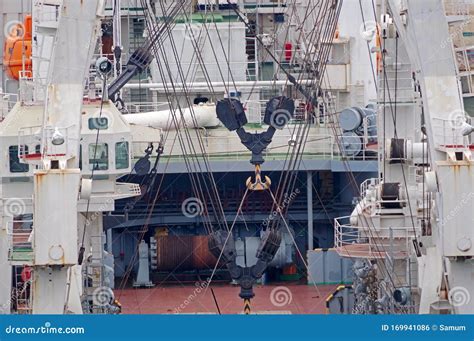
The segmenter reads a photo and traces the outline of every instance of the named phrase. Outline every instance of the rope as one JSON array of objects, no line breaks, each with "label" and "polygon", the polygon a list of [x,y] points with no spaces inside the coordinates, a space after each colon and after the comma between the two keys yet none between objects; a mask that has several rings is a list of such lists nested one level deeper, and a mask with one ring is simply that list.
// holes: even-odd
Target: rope
[{"label": "rope", "polygon": [[[78,261],[78,265],[82,265],[85,250],[84,245],[87,225],[90,206],[91,197],[89,197],[87,201],[85,219],[83,227],[83,231],[81,241],[81,245],[79,250]],[[98,142],[101,130],[98,126],[95,140],[94,159],[95,161],[97,156]],[[103,111],[104,98],[101,98],[100,108],[99,113],[99,121],[102,117]],[[102,92],[102,97],[106,92],[107,78],[108,77],[104,76]],[[91,180],[93,181],[95,171],[97,167],[98,163],[92,167],[91,176]]]},{"label": "rope", "polygon": [[[229,239],[232,235],[233,229],[237,220],[238,217],[241,212],[243,204],[247,195],[249,191],[249,189],[247,188],[240,203],[235,217],[225,240],[218,258],[212,272],[210,277],[209,278],[209,284],[211,283],[223,254],[225,247],[226,246]],[[209,286],[207,286],[205,292],[206,293]]]},{"label": "rope", "polygon": [[[322,295],[317,285],[315,280],[313,280],[309,267],[302,253],[295,240],[292,232],[291,229],[287,223],[285,218],[282,213],[281,210],[277,210],[277,211],[281,218],[286,228],[288,233],[292,239],[292,243],[294,244],[298,254],[306,269],[307,273],[310,278],[313,285],[317,292],[318,296]],[[278,204],[274,195],[272,191],[270,190],[269,190],[274,203]]]}]

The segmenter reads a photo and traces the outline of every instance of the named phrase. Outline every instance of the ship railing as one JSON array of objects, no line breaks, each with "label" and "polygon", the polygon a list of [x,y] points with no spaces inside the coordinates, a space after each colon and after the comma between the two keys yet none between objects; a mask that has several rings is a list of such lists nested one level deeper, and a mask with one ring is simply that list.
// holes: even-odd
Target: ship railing
[{"label": "ship railing", "polygon": [[[169,63],[171,74],[174,80],[178,79],[178,83],[181,83],[178,72],[178,67],[182,69],[184,74],[189,81],[186,82],[186,90],[193,92],[210,90],[208,85],[203,86],[201,85],[197,87],[192,84],[195,82],[200,83],[209,81],[222,83],[224,78],[225,84],[223,83],[218,86],[214,85],[213,87],[216,92],[226,90],[230,92],[237,91],[232,82],[243,81],[250,81],[255,80],[258,70],[258,61],[239,61],[219,63],[215,61],[209,62],[202,62],[198,61],[192,62],[182,61],[178,63],[174,62]],[[182,86],[176,88],[177,91],[183,91]],[[165,83],[170,83],[168,76]],[[152,71],[154,68],[154,64],[152,64]],[[229,68],[231,72],[229,75]]]},{"label": "ship railing", "polygon": [[33,307],[32,309],[33,302],[32,297],[28,297],[26,293],[23,293],[24,298],[17,298],[16,301],[16,310],[17,314],[22,315],[28,315],[32,314]]},{"label": "ship railing", "polygon": [[[250,156],[250,152],[239,147],[236,148],[235,140],[212,136],[205,136],[204,139],[205,144],[208,148],[208,153],[210,157],[231,156],[238,158]],[[304,154],[303,158],[309,158],[334,159],[333,145],[334,143],[332,135],[311,135],[306,142]],[[277,160],[286,155],[289,145],[297,142],[292,134],[281,134],[274,136],[274,142],[263,153],[264,158],[267,160]],[[214,150],[213,150],[215,146],[219,146]],[[284,141],[284,143],[278,142],[280,141]]]},{"label": "ship railing", "polygon": [[[206,148],[206,156],[213,160],[226,159],[244,160],[250,158],[251,154],[248,150],[234,139],[230,139],[222,136],[210,136],[205,130],[201,130],[202,135],[202,140]],[[306,143],[303,159],[321,159],[326,160],[334,158],[334,139],[331,135],[320,134],[318,135],[311,135]],[[274,137],[274,142],[263,153],[264,160],[280,160],[286,157],[288,148],[292,143],[296,143],[294,135],[288,134],[280,134]],[[149,142],[144,141],[134,141],[133,145],[134,155],[140,155]],[[172,154],[163,156],[182,162],[182,152],[180,147],[172,148]],[[197,137],[193,133],[192,140],[197,144]]]},{"label": "ship railing", "polygon": [[463,136],[462,132],[464,124],[468,123],[468,119],[466,117],[464,112],[460,111],[459,113],[453,112],[448,119],[442,118],[433,118],[433,133],[435,140],[435,147],[445,150],[448,149],[452,150],[455,149],[461,149],[465,148],[469,146],[469,136]]},{"label": "ship railing", "polygon": [[0,92],[0,122],[4,120],[4,119],[13,107],[18,101],[18,94],[14,94],[10,93]]},{"label": "ship railing", "polygon": [[[369,190],[372,190],[379,186],[381,182],[380,178],[369,178],[362,182],[360,186],[360,196],[359,200],[366,198]],[[366,204],[366,207],[375,207],[379,208],[382,204],[386,204],[390,203],[395,204],[399,204],[405,207],[408,203],[408,199],[398,199],[396,200],[373,200]],[[424,177],[417,172],[418,167],[409,167],[408,172],[408,178],[410,183],[418,183],[422,182],[423,178]]]},{"label": "ship railing", "polygon": [[[42,159],[57,160],[69,160],[74,154],[74,141],[77,141],[77,137],[73,137],[74,126],[66,127],[53,127],[31,126],[29,127],[24,127],[19,129],[18,136],[18,158],[24,163],[38,164],[44,160]],[[64,141],[62,144],[58,144],[53,141],[54,136],[58,133],[63,137]],[[45,141],[42,140],[44,136]]]},{"label": "ship railing", "polygon": [[[342,160],[347,161],[372,161],[377,159],[376,154],[372,155],[365,151],[356,155],[348,156],[340,154],[338,144],[332,134],[310,134],[305,144],[303,155],[304,159]],[[219,135],[215,137],[211,132],[213,131],[202,128],[201,131],[201,137],[206,149],[206,153],[209,158],[216,159],[220,158],[229,159],[244,159],[249,157],[250,152],[234,139]],[[298,143],[296,135],[288,133],[277,133],[274,138],[272,144],[263,152],[263,156],[268,160],[279,160],[285,157],[289,147]],[[133,144],[134,155],[141,155],[144,149],[148,146],[148,142],[144,140],[136,140]],[[174,158],[181,158],[182,152],[180,148],[174,148],[171,155],[164,154],[165,157]],[[197,136],[193,134],[192,139],[198,144]]]},{"label": "ship railing", "polygon": [[334,219],[334,242],[336,251],[343,257],[357,258],[378,259],[389,257],[393,259],[402,259],[408,257],[410,250],[411,240],[416,236],[413,227],[385,227],[375,226],[370,217],[367,217],[367,226],[355,226],[351,224],[351,216],[345,216]]},{"label": "ship railing", "polygon": [[[320,113],[318,111],[315,113],[310,112],[309,107],[305,102],[301,101],[296,101],[295,111],[292,118],[288,122],[288,124],[292,124],[304,122],[308,122],[312,126],[319,126],[323,127],[327,126],[328,122],[328,116]],[[263,124],[267,104],[271,97],[278,96],[280,92],[276,92],[271,95],[267,99],[255,100],[247,100],[243,102],[244,106],[246,109],[249,122]]]},{"label": "ship railing", "polygon": [[341,155],[344,159],[349,160],[378,160],[378,141],[377,143],[378,135],[361,135],[357,135],[357,137],[348,139],[345,136],[341,135],[338,136],[339,142],[336,146],[337,153]]},{"label": "ship railing", "polygon": [[46,78],[41,78],[37,77],[33,78],[32,71],[24,70],[20,71],[19,80],[19,101],[24,105],[33,105],[43,103],[45,99],[47,91],[46,92],[48,83]]},{"label": "ship railing", "polygon": [[[246,100],[246,98],[242,98],[244,107],[246,108],[247,116],[249,123],[263,124],[263,120],[267,103],[269,99],[263,100]],[[323,115],[310,115],[307,109],[303,104],[296,107],[293,117],[287,124],[293,124],[303,122],[307,122],[309,119],[312,126],[319,126],[323,127],[327,125],[327,116]],[[157,111],[166,110],[170,110],[169,102],[132,102],[127,105],[128,113],[139,113]]]},{"label": "ship railing", "polygon": [[367,194],[368,190],[373,188],[379,185],[380,183],[380,179],[378,178],[369,178],[362,182],[360,186],[360,196],[362,200]]},{"label": "ship railing", "polygon": [[[264,124],[264,119],[266,107],[268,102],[273,96],[271,96],[267,99],[257,100],[248,100],[243,103],[248,113],[248,117],[250,122],[255,123]],[[288,122],[288,124],[292,124],[301,122],[305,122],[310,120],[314,123],[318,122],[314,119],[313,119],[308,111],[304,106],[297,105],[294,113],[292,118]],[[277,96],[276,92],[274,95]]]},{"label": "ship railing", "polygon": [[[20,71],[19,84],[19,93],[18,100],[24,105],[36,105],[44,103],[47,92],[48,82],[46,78],[33,77],[31,71]],[[90,73],[83,90],[83,97],[93,100],[101,97],[102,89],[102,84],[95,75],[95,69],[91,67]]]},{"label": "ship railing", "polygon": [[29,219],[23,220],[22,218],[18,220],[9,220],[6,227],[8,239],[8,260],[14,265],[30,265],[33,260],[33,240],[32,228],[33,220]]},{"label": "ship railing", "polygon": [[[313,45],[308,46],[305,51],[297,44],[293,44],[284,49],[277,49],[273,50],[273,54],[283,62],[283,66],[289,71],[293,73],[298,71],[305,72],[298,64],[297,60],[304,61],[308,64],[307,60],[316,60],[313,58],[308,58],[308,56],[315,57],[318,53],[318,48]],[[328,57],[327,65],[345,65],[350,64],[350,40],[340,36],[339,39],[330,39],[325,38],[322,44],[328,45],[333,45],[333,49]]]},{"label": "ship railing", "polygon": [[169,102],[141,102],[135,103],[136,102],[128,104],[127,103],[127,108],[129,113],[133,114],[136,113],[140,113],[169,110],[170,106]]}]

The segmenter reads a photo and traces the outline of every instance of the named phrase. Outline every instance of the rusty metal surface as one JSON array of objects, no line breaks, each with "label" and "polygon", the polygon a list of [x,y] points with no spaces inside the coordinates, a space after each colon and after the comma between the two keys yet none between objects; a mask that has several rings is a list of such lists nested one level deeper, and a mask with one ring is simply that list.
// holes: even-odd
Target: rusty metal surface
[{"label": "rusty metal surface", "polygon": [[206,269],[210,268],[211,270],[215,266],[217,259],[210,253],[208,245],[208,236],[196,236],[193,240],[193,264],[195,268],[200,269]]},{"label": "rusty metal surface", "polygon": [[216,259],[210,252],[208,248],[208,236],[159,236],[156,238],[157,246],[156,256],[157,262],[157,271],[177,271],[212,269],[215,265]]}]

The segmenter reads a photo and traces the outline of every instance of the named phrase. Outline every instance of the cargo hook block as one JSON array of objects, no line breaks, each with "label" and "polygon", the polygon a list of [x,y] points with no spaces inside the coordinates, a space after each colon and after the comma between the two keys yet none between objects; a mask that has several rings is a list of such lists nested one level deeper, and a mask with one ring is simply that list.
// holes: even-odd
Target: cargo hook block
[{"label": "cargo hook block", "polygon": [[269,126],[266,131],[255,133],[250,133],[246,131],[244,127],[248,122],[243,105],[240,101],[234,98],[228,98],[218,101],[216,108],[217,117],[229,131],[236,131],[242,143],[252,154],[250,163],[255,165],[255,182],[252,182],[250,177],[246,183],[248,190],[259,191],[269,189],[271,182],[269,178],[265,176],[265,182],[262,181],[261,170],[260,165],[264,163],[263,153],[271,142],[276,130],[280,130],[284,128],[293,117],[295,109],[295,105],[293,100],[284,96],[280,96],[273,98],[267,102],[264,119],[264,124]]},{"label": "cargo hook block", "polygon": [[261,277],[275,256],[281,243],[282,238],[280,232],[273,230],[266,230],[260,241],[260,244],[257,251],[257,263],[251,266],[238,266],[236,262],[237,251],[236,253],[234,238],[230,232],[222,230],[218,230],[211,233],[209,240],[209,249],[214,256],[226,266],[229,271],[231,278],[239,284],[241,290],[239,296],[244,300],[246,308],[245,309],[246,313],[250,313],[250,301],[255,295],[253,288],[255,284]]}]

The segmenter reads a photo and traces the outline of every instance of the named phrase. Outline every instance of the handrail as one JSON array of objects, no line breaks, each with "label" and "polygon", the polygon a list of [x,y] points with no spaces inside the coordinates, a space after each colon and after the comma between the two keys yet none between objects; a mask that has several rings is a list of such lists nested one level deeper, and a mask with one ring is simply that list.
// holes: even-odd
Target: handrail
[{"label": "handrail", "polygon": [[[412,226],[402,227],[385,227],[379,226],[375,227],[357,226],[350,225],[350,216],[342,216],[334,219],[334,244],[335,248],[340,255],[345,257],[366,258],[384,258],[391,255],[395,258],[405,258],[409,251],[409,241],[416,236]],[[348,220],[348,224],[343,222]]]}]

